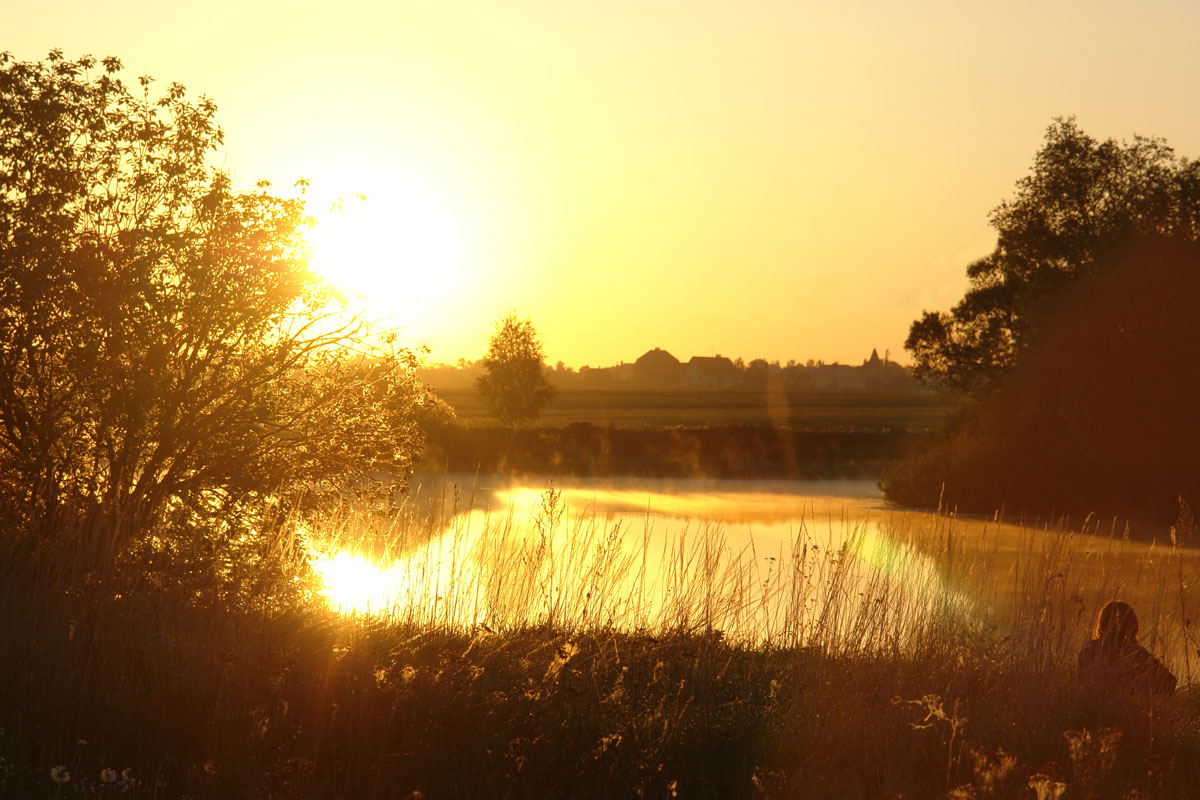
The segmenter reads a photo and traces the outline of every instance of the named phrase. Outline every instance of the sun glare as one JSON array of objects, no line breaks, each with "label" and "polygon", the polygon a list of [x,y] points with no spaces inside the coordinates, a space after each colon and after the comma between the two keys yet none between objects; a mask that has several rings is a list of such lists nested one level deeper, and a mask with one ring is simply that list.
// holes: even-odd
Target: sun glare
[{"label": "sun glare", "polygon": [[395,606],[401,589],[396,571],[380,567],[364,556],[343,551],[332,555],[318,558],[313,565],[324,586],[322,592],[335,609],[343,613],[368,614],[385,614]]},{"label": "sun glare", "polygon": [[343,196],[316,214],[316,224],[311,234],[312,268],[352,300],[365,304],[377,315],[423,313],[446,294],[458,278],[466,257],[466,233],[450,207],[436,192],[414,185],[397,185],[374,193]]}]

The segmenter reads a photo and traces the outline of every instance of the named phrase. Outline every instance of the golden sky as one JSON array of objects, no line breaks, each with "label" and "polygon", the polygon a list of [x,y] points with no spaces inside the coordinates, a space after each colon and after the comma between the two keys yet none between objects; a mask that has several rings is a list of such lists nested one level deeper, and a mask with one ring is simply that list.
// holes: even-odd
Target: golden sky
[{"label": "golden sky", "polygon": [[925,308],[947,308],[963,293],[965,265],[994,246],[987,215],[1027,170],[1052,117],[1073,114],[1093,137],[1164,136],[1182,155],[1200,156],[1200,110],[1194,81],[1200,73],[1200,4],[1190,0],[1127,2],[916,0],[893,2],[562,0],[340,2],[228,0],[189,4],[145,0],[33,3],[2,0],[5,36],[0,46],[22,59],[41,59],[49,49],[121,57],[129,79],[146,73],[216,99],[227,142],[215,159],[245,185],[267,177],[283,192],[301,175],[312,180],[317,205],[361,191],[368,212],[353,232],[330,238],[359,264],[374,303],[391,308],[408,343],[429,345],[435,362],[482,356],[494,319],[510,309],[533,317],[552,363],[604,365],[633,359],[654,345],[683,358],[704,355],[861,361],[874,347],[900,358],[909,323]]}]

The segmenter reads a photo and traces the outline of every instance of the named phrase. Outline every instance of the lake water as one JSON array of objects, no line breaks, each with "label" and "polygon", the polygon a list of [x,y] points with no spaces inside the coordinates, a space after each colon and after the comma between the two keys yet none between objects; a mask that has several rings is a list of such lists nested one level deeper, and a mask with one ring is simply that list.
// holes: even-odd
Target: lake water
[{"label": "lake water", "polygon": [[935,560],[890,534],[895,515],[883,507],[877,486],[869,481],[778,482],[597,480],[511,481],[492,476],[418,479],[411,503],[415,519],[435,520],[424,534],[372,559],[347,546],[321,561],[331,603],[347,612],[374,614],[402,621],[493,629],[549,622],[569,629],[600,627],[664,632],[678,630],[725,636],[741,642],[876,647],[918,635],[937,613],[970,614],[970,600],[943,582]]},{"label": "lake water", "polygon": [[402,622],[494,631],[549,623],[567,630],[604,628],[654,632],[688,631],[755,645],[819,646],[840,650],[907,648],[942,625],[988,626],[1004,615],[1056,614],[1064,646],[1077,646],[1097,608],[1117,596],[1143,607],[1143,638],[1186,656],[1189,645],[1163,596],[1169,570],[1198,571],[1197,551],[1125,541],[1117,526],[1096,536],[886,508],[873,481],[757,482],[690,480],[510,480],[492,475],[417,478],[405,523],[371,535],[376,546],[361,548],[346,534],[318,561],[330,603],[346,613],[375,615]]}]

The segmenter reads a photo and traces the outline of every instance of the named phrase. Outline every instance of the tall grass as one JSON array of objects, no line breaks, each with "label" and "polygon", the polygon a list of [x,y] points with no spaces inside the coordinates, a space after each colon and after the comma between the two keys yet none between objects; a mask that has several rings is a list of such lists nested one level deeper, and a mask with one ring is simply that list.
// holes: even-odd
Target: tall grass
[{"label": "tall grass", "polygon": [[[1121,596],[1143,610],[1143,637],[1189,675],[1196,638],[1189,622],[1195,594],[1189,590],[1200,566],[1200,554],[1186,546],[1186,526],[1171,546],[1130,542],[1123,529],[1089,520],[1076,532],[1065,525],[1019,526],[939,515],[878,511],[858,516],[812,514],[794,521],[786,540],[738,535],[734,544],[720,524],[598,514],[592,507],[568,508],[561,493],[551,489],[532,500],[527,492],[521,499],[531,512],[511,506],[495,511],[472,509],[458,502],[418,504],[419,514],[380,518],[364,510],[344,510],[310,531],[319,573],[329,582],[378,588],[342,598],[336,584],[325,589],[334,605],[390,624],[471,632],[482,626],[497,632],[547,626],[566,634],[609,629],[648,634],[720,635],[741,647],[816,648],[833,655],[882,652],[908,653],[982,626],[1024,637],[1024,654],[1040,663],[1060,661],[1077,651],[1099,606]],[[352,558],[352,570],[340,575],[333,565],[336,558]]]},{"label": "tall grass", "polygon": [[[287,520],[230,555],[170,559],[152,548],[119,575],[94,576],[65,592],[58,558],[8,539],[0,563],[0,759],[0,796],[275,797],[617,796],[621,795],[861,797],[1012,796],[1064,790],[1108,796],[1184,796],[1198,775],[1186,755],[1200,745],[1200,700],[1190,688],[1196,663],[1197,552],[1186,546],[1195,524],[1182,517],[1171,545],[1146,547],[1089,521],[1084,531],[1000,525],[937,515],[808,516],[785,538],[741,538],[714,524],[692,523],[667,532],[661,519],[612,519],[547,491],[527,517],[517,506],[485,512],[457,494],[416,497],[391,515],[350,507],[303,527]],[[1117,596],[1140,610],[1144,643],[1175,669],[1186,689],[1150,707],[1120,695],[1092,697],[1074,679],[1073,661],[1099,605]],[[72,780],[55,784],[50,769],[62,765]]]}]

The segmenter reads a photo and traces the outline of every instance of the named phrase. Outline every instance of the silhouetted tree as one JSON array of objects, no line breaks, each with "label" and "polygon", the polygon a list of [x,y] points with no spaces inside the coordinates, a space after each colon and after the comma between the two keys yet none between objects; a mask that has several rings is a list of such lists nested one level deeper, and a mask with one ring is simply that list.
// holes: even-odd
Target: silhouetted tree
[{"label": "silhouetted tree", "polygon": [[1138,138],[1132,144],[1098,143],[1080,132],[1072,120],[1052,124],[1030,175],[1019,183],[1017,195],[992,213],[1000,237],[994,253],[969,267],[970,290],[950,314],[928,313],[914,323],[907,344],[924,379],[970,396],[964,412],[935,445],[890,472],[882,483],[892,501],[915,505],[944,505],[989,513],[1001,507],[1029,513],[1094,511],[1167,517],[1177,509],[1177,497],[1200,497],[1200,417],[1194,410],[1200,389],[1200,341],[1200,165],[1177,157],[1162,140]]},{"label": "silhouetted tree", "polygon": [[544,349],[530,320],[519,318],[515,313],[508,313],[497,322],[495,332],[490,339],[488,353],[483,357],[484,374],[478,378],[476,385],[484,404],[496,419],[512,428],[521,423],[535,420],[554,397],[555,391],[544,375]]},{"label": "silhouetted tree", "polygon": [[280,199],[261,183],[255,191],[239,191],[206,158],[222,140],[211,99],[189,100],[179,83],[154,98],[149,77],[132,93],[120,78],[121,64],[116,58],[67,60],[56,50],[44,62],[28,63],[0,54],[0,503],[29,530],[78,534],[96,557],[111,556],[147,533],[230,530],[235,519],[258,519],[269,504],[292,506],[383,484],[386,491],[404,482],[422,440],[413,415],[426,397],[414,377],[415,357],[373,337],[360,322],[328,315],[325,293],[306,265],[304,198]]},{"label": "silhouetted tree", "polygon": [[993,210],[991,220],[999,235],[994,253],[968,266],[969,290],[950,312],[925,312],[912,326],[905,346],[914,357],[916,376],[946,388],[967,391],[989,387],[1023,358],[1043,329],[1053,325],[1055,316],[1073,287],[1113,266],[1113,253],[1126,252],[1139,241],[1196,240],[1200,235],[1200,163],[1176,157],[1164,140],[1138,137],[1131,143],[1099,142],[1084,134],[1071,119],[1058,119],[1050,127],[1030,174],[1018,182],[1016,196]]}]

